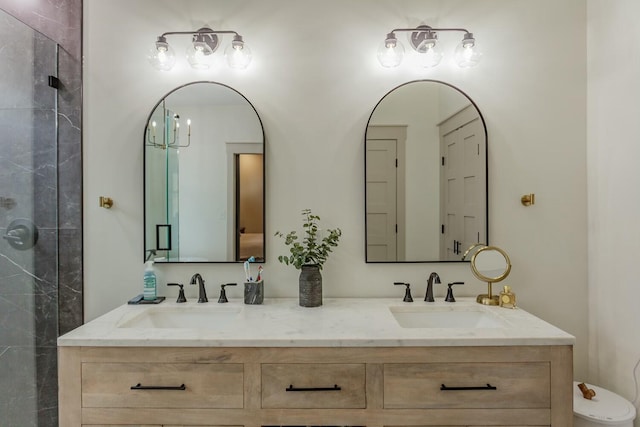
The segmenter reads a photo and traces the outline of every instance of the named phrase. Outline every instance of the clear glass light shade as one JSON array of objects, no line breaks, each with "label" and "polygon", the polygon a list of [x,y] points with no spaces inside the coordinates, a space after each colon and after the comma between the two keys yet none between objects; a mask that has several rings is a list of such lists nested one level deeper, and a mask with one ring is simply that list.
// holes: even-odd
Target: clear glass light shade
[{"label": "clear glass light shade", "polygon": [[439,49],[437,44],[433,45],[426,46],[426,47],[424,52],[418,52],[418,63],[421,67],[426,68],[431,68],[437,66],[441,61],[444,55],[440,49]]},{"label": "clear glass light shade", "polygon": [[250,63],[252,59],[251,51],[247,45],[242,42],[239,43],[235,41],[226,48],[224,53],[229,67],[236,69],[243,69],[247,68]]},{"label": "clear glass light shade", "polygon": [[455,61],[459,67],[463,68],[467,68],[476,66],[481,60],[482,54],[478,49],[478,47],[475,41],[472,43],[467,42],[464,40],[456,47],[454,55]]},{"label": "clear glass light shade", "polygon": [[211,67],[213,60],[213,52],[211,48],[204,42],[194,41],[188,48],[186,53],[187,59],[192,68],[197,69],[208,69]]},{"label": "clear glass light shade", "polygon": [[155,43],[150,49],[148,53],[147,58],[149,62],[155,69],[163,71],[167,71],[171,69],[174,65],[176,61],[175,53],[169,44]]},{"label": "clear glass light shade", "polygon": [[377,55],[378,60],[383,67],[390,68],[397,67],[402,61],[404,54],[404,47],[399,41],[391,42],[387,39],[380,46],[378,50]]}]

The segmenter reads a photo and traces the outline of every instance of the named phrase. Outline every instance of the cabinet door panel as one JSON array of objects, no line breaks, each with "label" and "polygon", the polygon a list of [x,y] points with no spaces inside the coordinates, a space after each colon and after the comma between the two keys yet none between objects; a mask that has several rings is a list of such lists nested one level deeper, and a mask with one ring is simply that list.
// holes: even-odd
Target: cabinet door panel
[{"label": "cabinet door panel", "polygon": [[384,409],[393,409],[466,408],[550,408],[550,372],[549,363],[462,363],[384,364]]},{"label": "cabinet door panel", "polygon": [[[262,369],[262,408],[365,408],[366,404],[365,391],[365,364],[263,364]],[[332,388],[338,386],[339,390]]]},{"label": "cabinet door panel", "polygon": [[[196,364],[130,363],[83,363],[82,368],[82,406],[86,408],[236,408],[243,408],[243,364]],[[136,390],[131,388],[139,386]]]}]

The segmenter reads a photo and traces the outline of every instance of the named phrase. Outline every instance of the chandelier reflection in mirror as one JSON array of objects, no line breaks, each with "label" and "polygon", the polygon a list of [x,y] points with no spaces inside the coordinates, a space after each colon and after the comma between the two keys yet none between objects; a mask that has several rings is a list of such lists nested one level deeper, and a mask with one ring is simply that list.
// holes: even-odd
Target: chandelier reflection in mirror
[{"label": "chandelier reflection in mirror", "polygon": [[405,52],[403,45],[396,37],[396,32],[410,32],[409,44],[416,53],[419,65],[425,68],[435,67],[440,63],[444,55],[438,43],[438,33],[443,32],[464,32],[463,38],[456,48],[454,54],[455,61],[459,67],[464,68],[473,67],[479,63],[482,55],[479,51],[472,33],[462,28],[433,28],[427,25],[421,25],[415,28],[404,28],[394,29],[390,32],[378,50],[377,56],[381,65],[388,68],[397,67],[402,62]]},{"label": "chandelier reflection in mirror", "polygon": [[146,145],[163,149],[171,148],[176,149],[182,148],[190,146],[191,138],[191,119],[187,119],[186,143],[181,143],[181,135],[182,133],[179,114],[173,112],[163,107],[163,113],[162,117],[153,117],[147,125],[146,138]]},{"label": "chandelier reflection in mirror", "polygon": [[233,34],[233,39],[223,52],[229,67],[236,69],[246,69],[252,60],[251,51],[244,41],[242,36],[234,31],[215,31],[207,27],[203,27],[195,31],[186,31],[166,32],[159,36],[146,57],[153,67],[162,71],[168,71],[172,69],[176,62],[175,52],[166,39],[168,35],[192,35],[192,41],[186,52],[186,58],[193,69],[210,69],[214,60],[214,54],[220,46],[224,34]]}]

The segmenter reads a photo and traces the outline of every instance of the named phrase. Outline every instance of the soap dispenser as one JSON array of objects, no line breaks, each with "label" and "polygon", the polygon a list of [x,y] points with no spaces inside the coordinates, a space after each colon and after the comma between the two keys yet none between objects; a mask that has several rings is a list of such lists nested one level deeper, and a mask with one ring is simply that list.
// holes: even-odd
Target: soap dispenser
[{"label": "soap dispenser", "polygon": [[143,290],[143,299],[146,301],[152,301],[156,300],[157,296],[157,279],[155,271],[153,265],[153,261],[150,260],[145,263],[145,268],[143,276],[143,281],[144,285]]},{"label": "soap dispenser", "polygon": [[499,299],[499,304],[501,307],[514,309],[516,306],[516,295],[511,290],[510,286],[504,285],[503,289],[500,294]]}]

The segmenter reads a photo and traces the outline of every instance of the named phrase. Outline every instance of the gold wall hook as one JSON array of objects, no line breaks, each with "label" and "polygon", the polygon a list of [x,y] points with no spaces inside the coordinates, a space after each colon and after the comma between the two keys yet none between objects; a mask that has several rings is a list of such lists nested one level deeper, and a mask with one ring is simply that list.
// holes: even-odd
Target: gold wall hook
[{"label": "gold wall hook", "polygon": [[100,196],[99,199],[99,205],[104,208],[109,209],[113,206],[113,200],[109,197]]},{"label": "gold wall hook", "polygon": [[535,194],[531,193],[531,194],[524,195],[521,197],[521,201],[522,205],[527,206],[534,205],[535,203]]}]

